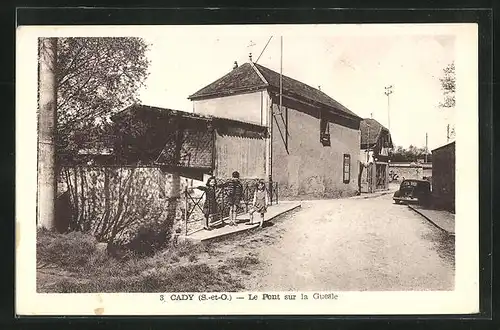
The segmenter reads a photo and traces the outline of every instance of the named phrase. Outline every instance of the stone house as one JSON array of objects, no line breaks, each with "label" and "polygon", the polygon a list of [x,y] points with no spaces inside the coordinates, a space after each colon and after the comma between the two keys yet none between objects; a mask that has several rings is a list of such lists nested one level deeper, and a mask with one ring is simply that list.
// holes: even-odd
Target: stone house
[{"label": "stone house", "polygon": [[[327,198],[355,195],[358,188],[358,157],[360,150],[360,137],[359,126],[362,119],[344,106],[320,90],[255,63],[250,60],[189,96],[193,103],[194,114],[217,116],[265,127],[269,133],[262,150],[265,157],[263,173],[268,182],[278,182],[280,197],[293,199],[306,197]],[[244,173],[245,159],[245,150],[225,154],[233,169]]]}]

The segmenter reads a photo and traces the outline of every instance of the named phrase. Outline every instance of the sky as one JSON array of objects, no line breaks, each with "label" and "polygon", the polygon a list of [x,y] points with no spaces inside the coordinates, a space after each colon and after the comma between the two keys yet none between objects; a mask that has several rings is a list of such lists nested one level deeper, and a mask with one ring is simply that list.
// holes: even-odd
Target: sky
[{"label": "sky", "polygon": [[[192,111],[192,103],[186,97],[231,71],[234,61],[241,65],[249,60],[249,53],[253,53],[253,61],[279,72],[280,68],[280,39],[283,35],[283,74],[315,87],[320,86],[321,90],[363,118],[372,117],[388,128],[390,114],[390,129],[395,145],[424,147],[427,132],[429,151],[446,143],[446,124],[454,125],[454,109],[442,109],[437,106],[443,97],[439,80],[445,67],[455,60],[455,35],[446,29],[423,29],[415,25],[409,25],[399,29],[366,25],[353,25],[340,28],[324,27],[319,31],[299,27],[276,31],[272,28],[258,29],[242,26],[220,27],[163,28],[161,32],[143,38],[151,45],[147,55],[151,62],[146,85],[140,92],[141,103],[150,105],[185,111]],[[393,91],[388,102],[384,87],[393,84]],[[259,60],[258,58],[271,36],[271,40]]]}]

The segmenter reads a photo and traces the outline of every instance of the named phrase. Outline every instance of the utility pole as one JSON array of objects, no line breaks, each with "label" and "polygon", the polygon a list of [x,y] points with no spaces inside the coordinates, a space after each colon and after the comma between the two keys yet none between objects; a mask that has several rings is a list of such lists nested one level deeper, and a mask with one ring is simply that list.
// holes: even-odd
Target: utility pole
[{"label": "utility pole", "polygon": [[448,123],[447,128],[447,144],[449,142],[450,138],[450,126]]},{"label": "utility pole", "polygon": [[[271,107],[270,138],[270,158],[269,181],[269,192],[271,205],[273,202],[273,188],[272,167],[272,154],[273,150],[272,145],[272,138],[273,128],[274,112]],[[280,38],[280,70],[279,93],[279,113],[282,114],[282,103],[283,87],[282,78],[283,46],[283,35]]]},{"label": "utility pole", "polygon": [[425,163],[427,163],[428,149],[428,134],[426,131],[426,137],[425,152]]},{"label": "utility pole", "polygon": [[279,94],[280,92],[279,100],[280,104],[279,105],[279,113],[282,113],[282,102],[283,86],[282,77],[283,59],[283,38],[281,35],[280,42],[280,85],[280,89]]},{"label": "utility pole", "polygon": [[388,128],[390,132],[390,94],[394,93],[393,92],[393,85],[390,85],[385,87],[385,91],[384,93],[387,97],[388,116]]},{"label": "utility pole", "polygon": [[57,99],[56,76],[55,72],[57,60],[57,38],[39,38],[39,97],[38,130],[38,178],[37,201],[37,226],[49,229],[55,229],[56,176],[55,171],[56,165],[55,142],[56,125],[57,121]]}]

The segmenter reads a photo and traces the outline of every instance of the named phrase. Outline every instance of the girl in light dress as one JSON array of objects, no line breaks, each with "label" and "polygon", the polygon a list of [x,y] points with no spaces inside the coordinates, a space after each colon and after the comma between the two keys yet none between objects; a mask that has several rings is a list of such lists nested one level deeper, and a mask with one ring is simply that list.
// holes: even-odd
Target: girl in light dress
[{"label": "girl in light dress", "polygon": [[269,197],[267,192],[265,188],[265,184],[263,181],[259,181],[257,185],[257,189],[255,191],[253,200],[252,204],[252,208],[249,212],[250,216],[250,221],[247,225],[253,225],[253,215],[255,212],[260,213],[260,223],[259,228],[262,228],[264,220],[265,213],[267,212],[267,207],[269,204]]}]

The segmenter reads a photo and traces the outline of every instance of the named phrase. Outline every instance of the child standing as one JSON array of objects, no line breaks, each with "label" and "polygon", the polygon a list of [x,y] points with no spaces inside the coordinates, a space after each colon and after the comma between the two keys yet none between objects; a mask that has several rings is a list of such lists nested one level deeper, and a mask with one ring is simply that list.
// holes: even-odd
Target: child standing
[{"label": "child standing", "polygon": [[203,207],[203,213],[205,217],[205,221],[204,228],[206,230],[211,230],[210,226],[210,222],[217,213],[218,209],[216,199],[216,191],[217,183],[215,177],[211,176],[207,181],[205,186],[200,186],[195,188],[205,192],[205,201]]},{"label": "child standing", "polygon": [[234,226],[236,225],[236,220],[237,208],[240,204],[242,197],[243,191],[243,187],[239,179],[239,172],[235,170],[232,174],[232,180],[227,183],[228,189],[228,200],[230,215],[230,221],[229,225]]},{"label": "child standing", "polygon": [[250,221],[247,225],[253,225],[253,214],[256,212],[260,213],[261,216],[259,228],[262,228],[264,220],[264,216],[267,211],[267,207],[269,203],[269,198],[267,192],[265,188],[265,184],[262,180],[258,182],[256,192],[255,190],[252,206],[252,208],[249,213],[250,215]]}]

